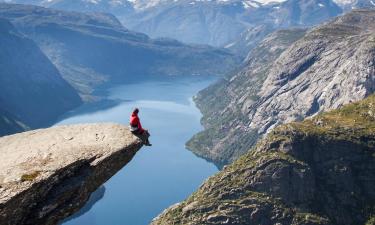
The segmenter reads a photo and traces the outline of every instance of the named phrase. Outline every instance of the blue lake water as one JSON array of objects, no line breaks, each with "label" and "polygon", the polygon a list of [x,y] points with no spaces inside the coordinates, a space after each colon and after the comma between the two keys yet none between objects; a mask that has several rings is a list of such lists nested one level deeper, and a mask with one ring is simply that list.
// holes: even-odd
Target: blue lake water
[{"label": "blue lake water", "polygon": [[147,224],[167,207],[183,200],[196,190],[205,179],[217,171],[216,166],[197,157],[185,148],[185,142],[193,135],[202,129],[200,122],[201,114],[192,101],[193,95],[213,82],[214,78],[202,77],[191,77],[187,78],[173,78],[119,86],[108,89],[108,98],[117,104],[109,104],[99,103],[77,109],[56,125],[95,122],[114,122],[128,125],[129,115],[134,107],[140,108],[140,117],[143,126],[151,131],[152,148],[143,147],[128,165],[127,165],[106,183],[104,196],[99,200],[86,212],[62,224],[67,225],[143,225]]}]

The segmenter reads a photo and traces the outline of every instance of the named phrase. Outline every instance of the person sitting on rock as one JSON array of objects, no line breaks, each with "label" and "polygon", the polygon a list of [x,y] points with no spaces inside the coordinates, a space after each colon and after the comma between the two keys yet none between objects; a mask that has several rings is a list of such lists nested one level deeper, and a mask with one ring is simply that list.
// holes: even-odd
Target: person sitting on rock
[{"label": "person sitting on rock", "polygon": [[143,129],[139,118],[138,116],[139,110],[138,108],[135,108],[132,113],[130,119],[130,131],[135,135],[141,139],[146,146],[152,146],[149,141],[148,139],[150,136],[148,130]]}]

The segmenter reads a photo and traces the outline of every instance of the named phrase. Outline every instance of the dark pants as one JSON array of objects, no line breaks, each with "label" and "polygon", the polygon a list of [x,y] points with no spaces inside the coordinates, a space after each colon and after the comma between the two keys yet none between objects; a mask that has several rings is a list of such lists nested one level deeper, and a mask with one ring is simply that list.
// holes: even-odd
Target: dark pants
[{"label": "dark pants", "polygon": [[135,131],[132,132],[134,135],[141,139],[144,144],[150,144],[149,140],[148,139],[150,136],[149,132],[147,131],[149,130],[144,130],[143,132]]}]

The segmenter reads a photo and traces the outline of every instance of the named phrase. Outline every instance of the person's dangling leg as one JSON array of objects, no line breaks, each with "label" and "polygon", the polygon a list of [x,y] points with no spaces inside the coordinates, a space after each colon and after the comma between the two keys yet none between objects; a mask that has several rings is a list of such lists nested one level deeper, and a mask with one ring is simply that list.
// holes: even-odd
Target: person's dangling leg
[{"label": "person's dangling leg", "polygon": [[150,134],[149,134],[148,130],[144,130],[143,134],[142,135],[144,144],[147,146],[152,146],[152,145],[149,141]]},{"label": "person's dangling leg", "polygon": [[149,139],[150,135],[148,131],[146,130],[145,130],[142,132],[137,131],[131,133],[135,134],[134,135],[141,139],[143,144],[147,146],[152,146],[151,142],[150,144],[148,137]]}]

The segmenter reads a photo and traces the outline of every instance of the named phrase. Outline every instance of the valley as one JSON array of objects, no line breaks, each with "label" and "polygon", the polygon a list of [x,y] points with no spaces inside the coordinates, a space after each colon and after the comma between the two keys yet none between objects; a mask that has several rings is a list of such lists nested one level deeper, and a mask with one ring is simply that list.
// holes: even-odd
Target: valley
[{"label": "valley", "polygon": [[[27,51],[32,53],[26,53],[16,48],[17,43],[6,43],[7,33],[2,33],[3,43],[7,48],[1,48],[4,57],[1,75],[4,93],[0,97],[0,101],[4,101],[3,107],[25,126],[33,129],[48,126],[55,122],[57,117],[85,102],[90,102],[101,100],[104,96],[96,96],[92,93],[100,86],[138,81],[152,77],[197,75],[222,75],[232,70],[235,65],[239,62],[239,58],[226,50],[207,46],[187,45],[172,39],[150,39],[147,35],[127,30],[115,17],[107,14],[88,14],[62,11],[27,5],[17,5],[0,3],[0,17],[5,18],[3,24],[5,29],[12,29],[34,46]],[[44,95],[46,99],[39,99],[35,92],[35,86],[28,87],[26,79],[37,79],[39,83],[48,85],[40,88],[40,95]],[[20,67],[15,70],[11,69],[17,65],[16,60],[20,55],[24,56],[22,65],[29,65],[24,68]],[[16,95],[11,83],[6,82],[17,82],[24,95]],[[54,96],[45,95],[43,91],[49,92],[54,89],[58,93]],[[55,79],[47,84],[43,79],[48,79],[55,73]],[[40,56],[39,61],[27,56],[31,54],[35,58],[38,51]],[[59,81],[61,85],[53,87],[51,83]],[[32,114],[34,109],[42,109],[38,114]],[[26,83],[22,89],[20,79]],[[4,105],[8,102],[21,105]],[[14,80],[9,79],[16,76],[21,76]],[[14,51],[6,49],[14,47]],[[47,99],[48,97],[57,99]]]},{"label": "valley", "polygon": [[[0,225],[54,224],[73,225],[107,225],[232,224],[373,225],[375,219],[374,168],[375,14],[373,0],[258,0],[91,0],[0,0],[0,154],[2,160],[0,178]],[[144,143],[129,131],[129,117],[135,107],[139,108],[143,127],[150,130],[152,147],[143,147]]]},{"label": "valley", "polygon": [[[131,162],[106,183],[104,183],[105,193],[101,198],[93,203],[89,211],[83,213],[77,212],[79,216],[73,215],[72,219],[68,219],[62,225],[99,224],[115,225],[120,224],[143,225],[147,224],[162,211],[170,205],[182,200],[191,194],[203,181],[207,177],[217,172],[217,168],[212,164],[196,156],[185,149],[185,141],[195,133],[202,129],[199,122],[201,115],[191,100],[192,96],[199,90],[204,88],[216,80],[212,77],[184,77],[145,81],[112,87],[108,90],[109,98],[117,103],[113,106],[100,108],[104,105],[99,102],[89,108],[83,107],[68,115],[56,124],[56,126],[87,123],[112,122],[127,124],[133,107],[139,107],[143,126],[150,131],[153,147],[143,147]],[[138,93],[141,86],[142,92]]]}]

